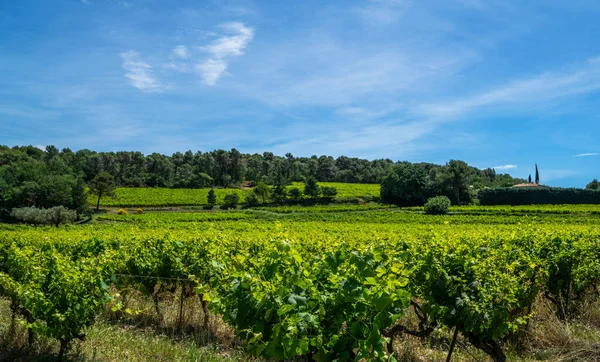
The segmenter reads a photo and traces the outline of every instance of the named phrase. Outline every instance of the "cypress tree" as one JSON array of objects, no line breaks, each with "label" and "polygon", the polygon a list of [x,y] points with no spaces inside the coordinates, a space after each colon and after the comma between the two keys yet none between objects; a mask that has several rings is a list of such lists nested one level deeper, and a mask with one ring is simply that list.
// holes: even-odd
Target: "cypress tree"
[{"label": "cypress tree", "polygon": [[540,183],[539,173],[537,163],[535,166],[535,183],[538,184]]},{"label": "cypress tree", "polygon": [[210,189],[207,196],[207,202],[210,206],[214,206],[216,203],[216,199],[217,199],[215,194],[214,189]]},{"label": "cypress tree", "polygon": [[532,179],[531,174],[529,174],[528,181],[528,183],[532,183]]}]

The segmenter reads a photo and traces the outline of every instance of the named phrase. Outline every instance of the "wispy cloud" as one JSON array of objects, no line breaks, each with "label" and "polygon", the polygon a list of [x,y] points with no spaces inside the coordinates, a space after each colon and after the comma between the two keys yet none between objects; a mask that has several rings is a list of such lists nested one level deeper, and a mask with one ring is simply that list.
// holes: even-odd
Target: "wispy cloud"
[{"label": "wispy cloud", "polygon": [[498,170],[507,170],[514,169],[518,167],[517,165],[509,164],[505,165],[499,166],[494,166],[493,169]]},{"label": "wispy cloud", "polygon": [[187,64],[182,62],[170,62],[162,65],[162,67],[166,69],[184,73],[188,71],[189,69]]},{"label": "wispy cloud", "polygon": [[226,71],[228,66],[228,59],[234,57],[243,55],[245,49],[254,36],[254,29],[246,26],[242,23],[238,22],[230,22],[219,25],[224,32],[210,44],[200,48],[209,54],[210,58],[201,63],[197,64],[196,69],[206,85],[214,86]]},{"label": "wispy cloud", "polygon": [[210,86],[214,86],[220,78],[225,72],[227,68],[227,63],[221,59],[210,59],[206,61],[197,65],[196,69],[198,73],[202,78],[205,84]]},{"label": "wispy cloud", "polygon": [[585,157],[600,156],[600,153],[583,153],[575,155],[575,157]]},{"label": "wispy cloud", "polygon": [[154,76],[151,66],[142,60],[138,52],[131,50],[120,54],[122,61],[122,68],[126,71],[125,76],[133,87],[145,92],[154,92],[162,90],[161,84]]},{"label": "wispy cloud", "polygon": [[438,118],[455,119],[485,107],[496,107],[509,106],[514,112],[517,106],[525,107],[574,95],[591,92],[600,89],[600,57],[590,59],[582,64],[577,64],[564,69],[545,73],[535,77],[517,80],[497,87],[487,91],[450,102],[432,103],[426,103],[417,107],[416,111],[420,114]]},{"label": "wispy cloud", "polygon": [[375,26],[386,26],[391,24],[398,20],[407,10],[411,5],[410,1],[398,0],[369,0],[368,3],[362,6],[354,8],[355,13],[361,17],[368,25]]},{"label": "wispy cloud", "polygon": [[178,58],[185,59],[189,58],[190,54],[188,48],[184,45],[178,45],[174,48],[173,48],[171,52],[173,57]]}]

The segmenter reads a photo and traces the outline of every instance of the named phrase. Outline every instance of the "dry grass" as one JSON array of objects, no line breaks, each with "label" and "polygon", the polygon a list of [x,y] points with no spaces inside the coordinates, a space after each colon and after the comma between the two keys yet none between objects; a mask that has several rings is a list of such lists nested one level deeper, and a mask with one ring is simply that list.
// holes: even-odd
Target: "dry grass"
[{"label": "dry grass", "polygon": [[[153,299],[136,291],[122,294],[126,305],[119,311],[114,311],[108,306],[97,323],[86,331],[87,341],[74,343],[68,354],[68,361],[211,361],[220,362],[257,360],[243,353],[242,345],[235,337],[232,329],[219,318],[211,314],[208,329],[204,324],[204,316],[199,298],[190,294],[184,298],[183,313],[180,326],[179,312],[181,289],[177,288],[172,292],[161,293],[159,305],[165,319],[161,321],[154,308]],[[600,304],[598,300],[586,302],[580,316],[575,320],[564,322],[557,318],[550,303],[539,297],[534,306],[535,313],[529,324],[529,329],[519,340],[520,350],[508,343],[505,349],[509,361],[600,361]],[[38,338],[32,347],[27,346],[27,333],[24,327],[18,324],[12,337],[9,332],[10,313],[7,301],[0,299],[0,361],[53,361],[58,351],[58,343],[52,339]],[[430,337],[423,339],[405,335],[395,339],[393,346],[394,355],[399,362],[445,361],[452,332],[447,329],[436,329]],[[452,361],[490,361],[488,356],[459,337]],[[417,329],[418,320],[411,307],[400,322],[412,329]]]}]

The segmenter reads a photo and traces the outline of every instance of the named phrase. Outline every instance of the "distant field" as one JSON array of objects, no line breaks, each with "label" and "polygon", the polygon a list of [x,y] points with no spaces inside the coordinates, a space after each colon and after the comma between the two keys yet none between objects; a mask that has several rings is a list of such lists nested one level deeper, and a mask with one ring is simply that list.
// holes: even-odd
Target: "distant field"
[{"label": "distant field", "polygon": [[[156,188],[117,188],[115,198],[103,197],[101,201],[101,206],[116,207],[120,207],[153,206],[157,207],[162,206],[186,206],[203,205],[207,204],[207,197],[209,189],[178,189]],[[234,192],[239,194],[242,200],[244,191],[237,189],[215,189],[215,193],[217,197],[217,204],[222,204],[225,195]],[[89,200],[90,204],[96,205],[96,199],[90,196]]]},{"label": "distant field", "polygon": [[[116,198],[103,197],[100,204],[101,206],[110,207],[138,207],[189,206],[207,205],[207,200],[208,188],[200,189],[178,189],[156,188],[118,188],[116,191]],[[379,196],[380,185],[376,184],[364,184],[330,183],[324,182],[318,184],[322,186],[334,186],[338,191],[337,198],[366,197]],[[234,192],[240,194],[240,202],[244,201],[243,193],[250,192],[239,189],[215,189],[215,193],[217,197],[217,204],[223,204],[223,199],[226,194]],[[303,183],[293,183],[289,188],[296,187],[303,191],[304,186]],[[95,205],[97,200],[93,197],[89,197],[90,204]]]},{"label": "distant field", "polygon": [[[321,186],[327,186],[336,188],[338,192],[338,197],[380,197],[380,184],[361,184],[347,183],[325,182],[319,182],[318,184]],[[293,187],[297,187],[302,191],[304,188],[304,184],[296,182],[292,184],[289,188]]]}]

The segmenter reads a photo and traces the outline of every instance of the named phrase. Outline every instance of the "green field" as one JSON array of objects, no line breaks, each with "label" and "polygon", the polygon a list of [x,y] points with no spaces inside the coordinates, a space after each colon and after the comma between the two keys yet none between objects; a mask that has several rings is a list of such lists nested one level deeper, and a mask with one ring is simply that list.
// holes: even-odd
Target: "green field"
[{"label": "green field", "polygon": [[[450,215],[432,216],[423,214],[421,208],[402,209],[369,203],[363,205],[267,206],[231,211],[162,211],[120,215],[115,212],[100,214],[90,223],[59,228],[0,225],[0,291],[5,297],[0,306],[7,311],[10,301],[35,312],[32,325],[40,343],[27,348],[25,328],[17,323],[17,340],[0,346],[11,353],[25,347],[33,360],[59,352],[54,338],[72,338],[83,330],[89,337],[67,354],[74,358],[109,360],[152,360],[154,355],[159,360],[251,360],[253,355],[286,360],[314,349],[339,357],[337,350],[363,351],[366,360],[380,360],[388,352],[412,361],[425,355],[434,360],[444,359],[448,345],[430,345],[424,340],[394,335],[394,349],[384,348],[388,329],[397,324],[419,330],[418,315],[427,314],[427,338],[451,338],[456,327],[461,341],[452,360],[486,360],[487,356],[475,343],[498,347],[510,360],[563,360],[588,360],[598,357],[593,347],[600,336],[600,307],[595,289],[600,281],[600,215],[595,205],[508,207],[452,207]],[[567,348],[548,338],[547,328],[554,328],[578,347]],[[0,313],[0,333],[10,333],[10,313]],[[525,345],[517,348],[503,340],[515,337]],[[133,324],[144,328],[131,330]],[[338,347],[328,344],[335,339]],[[409,302],[419,306],[420,313]]]},{"label": "green field", "polygon": [[[102,197],[100,205],[104,207],[155,207],[178,206],[199,206],[207,204],[207,196],[209,189],[179,189],[157,188],[116,188],[116,198]],[[338,192],[337,198],[350,198],[379,197],[380,184],[354,184],[321,182],[319,186],[326,186],[335,187]],[[237,189],[222,189],[216,188],[215,193],[217,197],[217,205],[223,204],[223,199],[226,194],[231,193],[236,193],[240,195],[240,202],[244,202],[244,194],[252,191]],[[303,191],[304,183],[294,183],[287,188],[296,187]],[[90,205],[96,205],[97,199],[90,195],[89,199]]]}]

